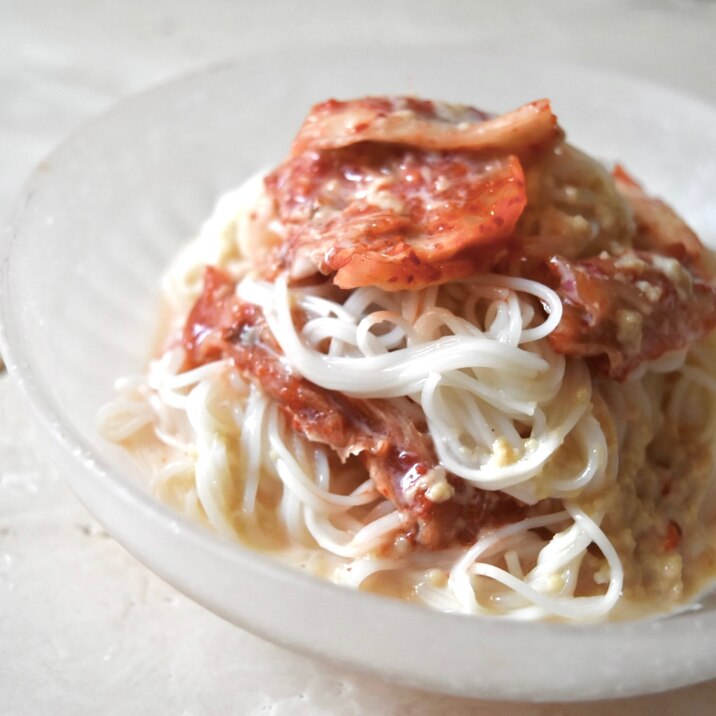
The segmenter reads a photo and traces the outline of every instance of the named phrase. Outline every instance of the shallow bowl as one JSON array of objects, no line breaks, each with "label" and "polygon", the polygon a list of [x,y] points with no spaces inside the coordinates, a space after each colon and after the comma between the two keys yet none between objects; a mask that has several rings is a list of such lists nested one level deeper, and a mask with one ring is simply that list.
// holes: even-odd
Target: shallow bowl
[{"label": "shallow bowl", "polygon": [[38,168],[23,194],[2,245],[2,351],[8,365],[49,435],[48,444],[73,490],[116,539],[166,581],[222,617],[276,643],[398,682],[446,693],[499,699],[571,700],[648,693],[716,676],[716,602],[705,597],[698,608],[668,617],[605,625],[536,624],[445,614],[336,586],[275,563],[190,522],[149,495],[144,477],[126,454],[97,435],[96,410],[111,397],[114,378],[143,370],[157,329],[158,278],[175,252],[194,235],[219,195],[259,169],[280,160],[309,105],[330,96],[347,97],[370,93],[411,93],[505,110],[541,96],[549,96],[573,143],[606,160],[620,159],[655,192],[667,196],[709,242],[716,237],[713,189],[716,184],[716,110],[694,99],[642,81],[582,68],[560,66],[470,49],[388,50],[345,49],[319,54],[304,50],[250,58],[197,73],[126,101],[73,136]]}]

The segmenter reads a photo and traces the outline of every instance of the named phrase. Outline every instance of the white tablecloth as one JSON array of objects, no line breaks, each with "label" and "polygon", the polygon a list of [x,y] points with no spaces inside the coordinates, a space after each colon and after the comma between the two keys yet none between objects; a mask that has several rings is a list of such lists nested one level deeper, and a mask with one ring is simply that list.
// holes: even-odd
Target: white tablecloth
[{"label": "white tablecloth", "polygon": [[[80,505],[43,457],[43,437],[35,431],[20,395],[6,376],[0,384],[0,714],[401,714],[419,716],[434,714],[713,714],[716,681],[662,695],[588,705],[501,705],[436,696],[383,683],[288,653],[227,624],[174,591],[120,548]],[[397,1],[246,2],[178,0],[112,2],[72,0],[0,0],[0,217],[5,218],[27,173],[69,132],[122,97],[189,70],[258,49],[310,43],[315,46],[347,43],[409,45],[475,44],[485,48],[511,46],[517,52],[620,71],[677,87],[716,103],[716,3],[703,0],[662,0],[541,2]]]}]

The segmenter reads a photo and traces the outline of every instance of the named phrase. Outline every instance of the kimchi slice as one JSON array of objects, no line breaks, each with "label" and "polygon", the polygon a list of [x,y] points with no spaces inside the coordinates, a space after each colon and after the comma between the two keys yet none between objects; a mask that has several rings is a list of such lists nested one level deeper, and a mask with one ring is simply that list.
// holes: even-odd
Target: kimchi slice
[{"label": "kimchi slice", "polygon": [[412,97],[390,96],[386,97],[369,97],[346,101],[329,100],[313,107],[293,143],[292,156],[298,156],[308,150],[336,149],[365,141],[407,145],[417,148],[432,150],[466,150],[483,153],[522,154],[560,141],[564,135],[547,99],[543,99],[524,105],[513,111],[495,117],[469,106],[417,99]]},{"label": "kimchi slice", "polygon": [[562,320],[549,338],[554,348],[561,353],[589,358],[599,373],[621,381],[645,362],[657,359],[666,353],[684,348],[704,336],[716,326],[716,286],[675,259],[650,252],[628,250],[616,257],[607,255],[576,261],[554,256],[549,262],[549,267],[558,282],[557,289],[564,307]]},{"label": "kimchi slice", "polygon": [[464,277],[494,264],[502,247],[509,240],[526,203],[523,170],[517,158],[510,155],[490,159],[467,153],[432,152],[368,143],[329,152],[306,152],[288,160],[265,179],[268,192],[274,197],[279,218],[287,230],[287,238],[275,258],[276,270],[287,269],[295,280],[320,272],[333,277],[334,284],[347,289],[370,284],[388,290],[416,289]]},{"label": "kimchi slice", "polygon": [[632,211],[636,225],[636,233],[634,239],[634,248],[653,251],[682,260],[697,262],[702,257],[703,247],[697,235],[675,211],[663,201],[647,194],[640,185],[621,165],[617,165],[612,173],[617,189],[627,201]]}]

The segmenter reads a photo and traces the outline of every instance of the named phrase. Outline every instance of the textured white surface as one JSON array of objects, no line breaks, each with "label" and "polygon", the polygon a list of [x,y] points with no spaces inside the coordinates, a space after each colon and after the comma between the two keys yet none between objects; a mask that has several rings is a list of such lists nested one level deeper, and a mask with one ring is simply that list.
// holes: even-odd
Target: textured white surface
[{"label": "textured white surface", "polygon": [[[393,714],[488,714],[506,711],[492,704],[431,696],[351,674],[280,650],[228,625],[164,585],[105,535],[43,459],[42,439],[34,431],[14,387],[4,378],[0,384],[0,607],[0,711],[4,714],[166,713]],[[451,41],[488,47],[514,45],[515,51],[616,69],[676,86],[716,102],[712,71],[716,57],[712,37],[716,21],[716,4],[692,1],[605,3],[504,3],[499,6],[476,2],[315,3],[127,2],[0,2],[0,214],[6,215],[25,175],[69,131],[119,98],[187,70],[268,45],[359,43],[441,45]],[[507,712],[516,714],[711,713],[716,682],[660,696],[582,706],[512,705]]]}]

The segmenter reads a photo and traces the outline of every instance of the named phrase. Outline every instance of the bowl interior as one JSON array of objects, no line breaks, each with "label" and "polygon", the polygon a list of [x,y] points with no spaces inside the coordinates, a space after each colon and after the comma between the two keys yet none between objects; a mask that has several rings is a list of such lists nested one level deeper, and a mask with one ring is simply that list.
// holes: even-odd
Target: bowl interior
[{"label": "bowl interior", "polygon": [[[573,144],[607,161],[620,160],[655,193],[667,196],[709,243],[716,244],[716,211],[711,190],[716,184],[716,111],[698,101],[640,81],[602,73],[480,53],[471,49],[371,51],[346,48],[333,55],[296,51],[213,68],[132,99],[76,134],[41,165],[23,195],[7,236],[1,281],[5,358],[53,437],[52,444],[74,489],[117,538],[167,580],[226,618],[282,643],[408,683],[453,693],[496,698],[568,699],[637,693],[689,683],[716,674],[716,609],[707,599],[702,609],[666,619],[585,628],[498,622],[439,614],[340,589],[273,564],[188,522],[148,496],[142,476],[126,454],[98,437],[96,411],[111,395],[115,378],[143,370],[157,329],[158,279],[177,250],[194,235],[218,196],[261,168],[280,161],[309,105],[326,97],[384,93],[407,93],[472,103],[490,110],[505,110],[541,96],[549,96]],[[544,660],[544,648],[555,657]]]}]

